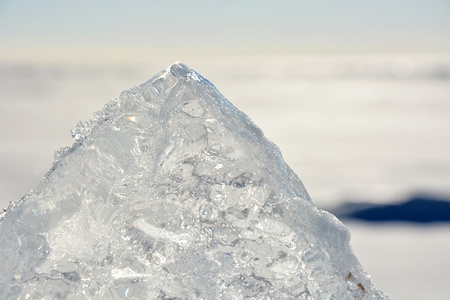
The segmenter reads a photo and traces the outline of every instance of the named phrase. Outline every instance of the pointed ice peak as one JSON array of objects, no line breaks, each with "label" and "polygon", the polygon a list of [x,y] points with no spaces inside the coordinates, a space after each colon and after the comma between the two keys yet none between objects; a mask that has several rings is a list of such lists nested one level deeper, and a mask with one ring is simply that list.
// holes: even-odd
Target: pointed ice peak
[{"label": "pointed ice peak", "polygon": [[315,207],[300,180],[285,163],[279,150],[246,115],[229,102],[208,80],[181,63],[175,63],[143,84],[125,91],[116,99],[112,100],[89,121],[79,123],[72,133],[76,144],[58,151],[54,165],[37,188],[22,201],[12,205],[0,222],[0,299],[48,298],[69,299],[163,299],[168,298],[201,299],[284,298],[319,299],[385,299],[384,295],[373,288],[372,282],[351,251],[348,230],[333,216]]},{"label": "pointed ice peak", "polygon": [[169,67],[170,68],[170,72],[172,75],[178,79],[187,80],[193,80],[199,82],[203,81],[204,79],[202,76],[187,66],[180,62],[176,62]]},{"label": "pointed ice peak", "polygon": [[[167,93],[179,79],[185,82],[194,81],[199,83],[201,82],[205,82],[205,84],[213,87],[213,85],[199,74],[187,66],[180,62],[176,62],[168,67],[148,81],[145,85],[150,84],[157,93]],[[130,101],[130,98],[126,96],[131,93],[135,93],[142,89],[142,85],[141,87],[135,87],[123,92],[119,99],[113,99],[108,102],[102,110],[95,113],[94,118],[84,122],[79,122],[74,130],[71,131],[72,137],[77,144],[84,141],[97,126],[102,123],[109,120],[117,111],[120,105],[124,106],[123,102]],[[56,158],[65,153],[65,149],[59,149],[55,155]]]}]

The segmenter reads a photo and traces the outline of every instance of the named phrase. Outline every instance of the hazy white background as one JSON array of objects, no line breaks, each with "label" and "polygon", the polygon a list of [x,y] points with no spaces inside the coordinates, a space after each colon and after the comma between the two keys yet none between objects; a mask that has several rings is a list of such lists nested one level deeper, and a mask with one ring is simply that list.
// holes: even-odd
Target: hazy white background
[{"label": "hazy white background", "polygon": [[[162,2],[138,1],[0,1],[0,208],[20,198],[36,186],[52,164],[54,150],[72,144],[70,133],[78,121],[88,119],[110,99],[118,96],[123,90],[143,82],[173,62],[182,61],[213,82],[228,99],[250,116],[281,149],[286,160],[302,180],[318,207],[332,209],[346,201],[388,203],[402,200],[420,192],[450,198],[450,2],[446,1],[239,1],[166,1]],[[354,250],[365,268],[374,278],[376,286],[395,299],[450,299],[450,228],[448,224],[422,226],[409,224],[349,222]]]}]

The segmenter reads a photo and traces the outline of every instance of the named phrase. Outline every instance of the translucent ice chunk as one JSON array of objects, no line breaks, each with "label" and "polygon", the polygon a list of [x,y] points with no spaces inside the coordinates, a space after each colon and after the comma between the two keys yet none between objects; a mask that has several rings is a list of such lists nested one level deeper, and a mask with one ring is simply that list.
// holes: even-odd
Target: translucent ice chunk
[{"label": "translucent ice chunk", "polygon": [[211,83],[187,66],[177,62],[144,84],[123,92],[119,98],[111,101],[89,121],[79,123],[72,133],[75,145],[56,151],[54,165],[37,188],[0,215],[0,299],[153,299],[157,298],[220,299],[264,298],[337,299],[386,299],[384,295],[375,289],[370,278],[363,270],[350,248],[348,230],[333,216],[315,207],[300,180],[285,163],[278,148],[264,137],[260,129],[244,114],[223,97]]}]

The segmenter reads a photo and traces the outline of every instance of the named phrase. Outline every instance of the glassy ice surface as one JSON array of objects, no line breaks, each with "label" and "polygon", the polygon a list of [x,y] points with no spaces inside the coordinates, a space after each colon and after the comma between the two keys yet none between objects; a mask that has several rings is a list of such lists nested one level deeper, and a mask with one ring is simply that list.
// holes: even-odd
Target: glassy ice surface
[{"label": "glassy ice surface", "polygon": [[56,151],[54,165],[37,188],[20,201],[11,205],[0,217],[0,299],[81,299],[158,299],[181,298],[210,299],[273,298],[326,299],[383,299],[388,298],[375,289],[350,248],[348,230],[332,215],[315,207],[301,182],[284,161],[278,148],[264,137],[263,133],[247,116],[226,100],[212,84],[187,66],[178,63],[169,67],[144,84],[123,92],[119,98],[111,101],[89,121],[80,124],[71,132],[76,144]]}]

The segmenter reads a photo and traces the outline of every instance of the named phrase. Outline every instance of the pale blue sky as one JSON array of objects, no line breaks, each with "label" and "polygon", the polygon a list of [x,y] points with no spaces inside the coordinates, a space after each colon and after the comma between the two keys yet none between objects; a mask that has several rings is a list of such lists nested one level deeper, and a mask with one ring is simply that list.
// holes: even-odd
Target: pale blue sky
[{"label": "pale blue sky", "polygon": [[232,1],[157,1],[131,0],[127,1],[111,0],[92,1],[44,0],[0,0],[0,36],[2,47],[100,47],[153,47],[158,48],[175,47],[196,49],[201,47],[220,48],[227,50],[240,49],[311,49],[332,50],[371,49],[450,50],[450,1],[438,0],[423,1],[411,0],[391,0],[369,1],[363,0],[341,1],[334,0],[296,1],[276,1],[254,0]]}]

